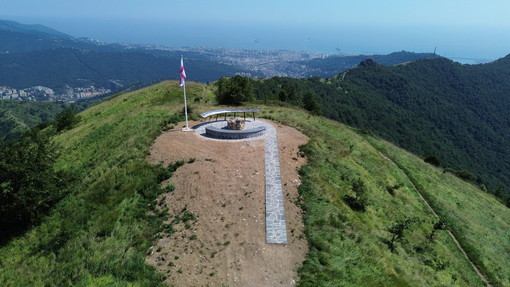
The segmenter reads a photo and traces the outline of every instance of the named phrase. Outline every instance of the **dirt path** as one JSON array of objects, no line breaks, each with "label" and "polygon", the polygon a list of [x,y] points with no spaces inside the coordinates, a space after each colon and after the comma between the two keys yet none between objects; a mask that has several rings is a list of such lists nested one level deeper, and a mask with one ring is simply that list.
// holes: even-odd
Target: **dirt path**
[{"label": "dirt path", "polygon": [[[230,142],[206,139],[193,132],[186,133],[174,130],[165,132],[157,139],[152,148],[148,160],[153,163],[162,162],[166,164],[181,160],[188,161],[191,157],[196,160],[179,168],[170,181],[176,188],[173,192],[162,195],[160,199],[162,207],[168,206],[170,215],[169,224],[173,219],[175,232],[158,240],[147,260],[166,276],[168,284],[175,286],[292,286],[297,280],[297,270],[303,261],[307,251],[307,244],[303,234],[302,212],[294,203],[297,197],[297,187],[300,183],[297,168],[306,161],[298,155],[298,146],[307,142],[308,138],[292,128],[283,126],[270,122],[277,128],[285,209],[289,244],[285,245],[265,244],[265,210],[264,141]],[[198,123],[191,122],[190,126]]]},{"label": "dirt path", "polygon": [[[417,192],[419,197],[428,208],[435,217],[439,220],[441,220],[440,216],[436,212],[422,194],[416,187],[405,171],[400,168],[393,160],[380,151],[378,150],[379,154],[402,172],[415,191]],[[454,242],[455,244],[464,256],[466,260],[470,263],[472,267],[479,277],[488,287],[492,286],[487,279],[485,275],[481,273],[481,272],[471,260],[453,233],[449,229],[445,229]],[[377,150],[373,145],[372,147]]]}]

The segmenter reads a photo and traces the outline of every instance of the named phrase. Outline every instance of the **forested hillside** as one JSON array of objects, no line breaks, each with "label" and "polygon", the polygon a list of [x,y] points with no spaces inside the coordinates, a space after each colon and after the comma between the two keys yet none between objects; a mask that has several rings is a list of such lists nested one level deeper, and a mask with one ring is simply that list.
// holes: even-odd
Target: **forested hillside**
[{"label": "forested hillside", "polygon": [[8,141],[17,139],[21,135],[37,125],[45,126],[52,123],[59,114],[67,110],[73,111],[75,113],[85,110],[85,109],[103,101],[105,99],[99,98],[88,99],[88,100],[71,103],[57,102],[32,102],[13,100],[0,100],[0,141]]},{"label": "forested hillside", "polygon": [[361,61],[369,57],[376,61],[376,62],[386,66],[390,66],[408,62],[418,60],[416,59],[431,58],[436,57],[436,55],[432,53],[417,53],[402,51],[388,54],[389,55],[364,55],[342,56],[334,55],[329,57],[313,59],[308,61],[304,61],[303,64],[313,71],[313,76],[317,76],[323,78],[333,77],[339,73],[357,66]]},{"label": "forested hillside", "polygon": [[472,66],[458,64],[444,58],[431,58],[391,67],[381,65],[370,59],[363,61],[358,67],[328,79],[313,78],[305,80],[278,78],[254,82],[255,92],[258,99],[264,101],[284,101],[303,105],[303,100],[310,97],[319,102],[325,116],[356,127],[365,131],[382,137],[421,156],[437,159],[440,165],[466,179],[485,186],[493,192],[503,196],[510,186],[510,94],[510,55],[493,63]]},{"label": "forested hillside", "polygon": [[[118,90],[119,85],[129,85],[141,82],[151,81],[174,77],[178,71],[180,55],[179,53],[165,53],[161,55],[138,51],[116,51],[102,52],[69,48],[54,49],[19,53],[0,54],[0,82],[4,85],[16,88],[25,88],[38,85],[47,86],[53,88],[61,88],[66,85],[83,87],[88,86],[107,87]],[[190,59],[187,63],[190,77],[198,81],[206,82],[215,80],[224,75],[233,74],[244,69],[198,59]]]},{"label": "forested hillside", "polygon": [[[181,51],[174,51],[150,49],[135,45],[112,43],[104,43],[90,39],[76,38],[42,25],[27,25],[11,21],[0,20],[0,85],[21,89],[39,85],[55,88],[61,88],[67,85],[81,87],[92,86],[110,88],[116,91],[119,87],[144,82],[159,81],[163,79],[176,77],[176,72],[171,67],[178,69]],[[226,65],[210,59],[198,52],[187,52],[188,62],[191,77],[196,81],[205,82],[214,81],[222,76],[248,72],[243,68],[233,65]]]},{"label": "forested hillside", "polygon": [[23,102],[11,100],[0,100],[0,141],[14,139],[38,124],[42,122],[53,120],[55,116],[70,106],[69,104],[49,102]]}]

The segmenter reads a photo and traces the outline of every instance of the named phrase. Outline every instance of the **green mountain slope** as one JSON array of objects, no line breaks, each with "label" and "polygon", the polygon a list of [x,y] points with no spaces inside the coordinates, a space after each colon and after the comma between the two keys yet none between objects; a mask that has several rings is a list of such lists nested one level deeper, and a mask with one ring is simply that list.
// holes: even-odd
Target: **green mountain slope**
[{"label": "green mountain slope", "polygon": [[[170,52],[158,55],[143,51],[97,51],[67,48],[56,49],[18,53],[0,54],[0,80],[2,84],[16,88],[25,88],[38,85],[47,86],[53,88],[62,88],[66,85],[83,87],[93,85],[100,87],[107,87],[118,90],[117,84],[126,85],[169,78],[176,78],[178,74],[170,67],[179,67],[180,52]],[[221,76],[233,74],[240,71],[245,71],[244,69],[200,59],[187,61],[187,68],[194,71],[193,78],[199,81],[205,82],[217,80]]]},{"label": "green mountain slope", "polygon": [[7,141],[16,139],[22,134],[32,128],[44,122],[53,121],[57,115],[67,109],[72,109],[76,111],[81,111],[101,101],[101,99],[91,99],[93,100],[80,101],[75,103],[51,102],[31,102],[12,100],[0,100],[0,142],[3,140]]},{"label": "green mountain slope", "polygon": [[278,78],[262,81],[254,86],[258,98],[265,101],[282,100],[293,103],[301,101],[302,95],[307,92],[313,94],[322,107],[323,114],[330,118],[371,132],[423,157],[433,155],[439,158],[442,166],[467,171],[474,174],[476,183],[485,185],[492,191],[503,194],[504,189],[510,191],[510,177],[506,171],[510,169],[510,55],[493,63],[471,66],[458,64],[443,58],[422,59],[403,65],[388,67],[380,65],[372,61],[364,61],[357,67],[326,80],[315,78],[304,80]]},{"label": "green mountain slope", "polygon": [[110,51],[115,49],[116,45],[99,45],[95,42],[88,39],[75,38],[71,36],[48,27],[41,25],[30,25],[19,23],[14,21],[0,20],[0,54],[11,53],[29,52],[42,50],[62,48],[89,49],[99,51]]},{"label": "green mountain slope", "polygon": [[23,24],[13,21],[4,20],[0,20],[0,31],[7,31],[23,33],[28,34],[32,34],[42,36],[49,36],[65,38],[69,38],[70,36],[66,34],[45,26],[43,25],[31,25]]},{"label": "green mountain slope", "polygon": [[[336,89],[345,91],[343,95],[337,93],[322,96],[325,113],[330,117],[365,129],[369,129],[399,145],[423,156],[430,154],[437,155],[445,166],[468,170],[481,178],[482,182],[492,189],[504,184],[508,192],[510,181],[509,174],[503,171],[510,169],[509,153],[510,149],[510,113],[509,95],[510,91],[510,66],[508,57],[490,64],[475,66],[463,66],[442,58],[426,60],[420,60],[404,66],[392,67],[366,65],[350,71],[334,80]],[[343,112],[348,104],[355,112]]]},{"label": "green mountain slope", "polygon": [[[302,286],[454,286],[475,286],[483,284],[474,274],[445,231],[441,230],[435,240],[430,239],[437,221],[420,198],[417,191],[421,192],[429,201],[446,225],[457,237],[470,257],[495,286],[508,286],[510,282],[507,272],[503,272],[510,261],[499,255],[510,251],[505,239],[510,235],[506,219],[510,214],[510,210],[489,195],[449,174],[444,174],[442,170],[425,163],[420,159],[388,143],[366,135],[361,135],[345,126],[319,118],[307,117],[305,121],[300,113],[283,110],[276,118],[287,124],[296,125],[302,130],[308,131],[312,141],[304,149],[309,158],[309,165],[303,169],[303,183],[301,190],[305,212],[305,224],[311,248],[310,254],[301,270]],[[368,196],[368,206],[365,212],[353,211],[345,201],[345,196],[353,194],[354,184],[359,178],[364,182]],[[405,239],[391,253],[388,243],[394,235],[395,227],[407,220],[414,222],[404,232]]]},{"label": "green mountain slope", "polygon": [[59,113],[69,106],[68,104],[58,103],[24,102],[9,100],[0,100],[0,140],[13,139],[25,132],[30,128],[33,127],[42,122],[51,120]]},{"label": "green mountain slope", "polygon": [[[510,211],[489,195],[462,181],[385,142],[358,132],[344,125],[291,108],[262,107],[262,115],[298,129],[310,137],[310,142],[301,149],[308,158],[308,164],[301,169],[302,183],[300,189],[306,232],[310,250],[300,272],[302,286],[484,286],[482,282],[437,219],[419,197],[416,188],[428,199],[445,224],[458,238],[471,259],[494,286],[510,286],[510,267],[508,239],[510,235]],[[117,96],[80,114],[81,120],[73,129],[57,135],[53,140],[62,148],[55,169],[76,175],[78,182],[69,193],[38,226],[0,249],[0,282],[2,286],[65,285],[92,286],[157,286],[162,280],[144,261],[145,254],[155,238],[165,214],[172,216],[175,211],[155,209],[154,197],[162,191],[158,183],[170,176],[171,170],[149,165],[145,159],[151,144],[168,123],[178,120],[182,109],[182,91],[175,82],[165,82],[142,90]],[[190,82],[187,88],[188,98],[196,112],[210,111],[215,88]],[[356,197],[363,203],[364,211],[352,203]]]}]

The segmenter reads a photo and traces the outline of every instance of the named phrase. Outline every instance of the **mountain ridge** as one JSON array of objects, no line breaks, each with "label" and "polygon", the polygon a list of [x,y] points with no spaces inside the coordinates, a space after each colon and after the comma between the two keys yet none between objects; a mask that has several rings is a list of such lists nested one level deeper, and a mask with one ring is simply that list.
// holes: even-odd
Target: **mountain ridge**
[{"label": "mountain ridge", "polygon": [[438,158],[442,166],[456,169],[479,184],[483,184],[493,192],[500,194],[505,201],[510,179],[505,171],[510,169],[508,150],[510,141],[509,118],[510,103],[507,98],[510,93],[510,57],[508,56],[495,62],[477,65],[463,65],[441,57],[417,60],[404,65],[388,66],[380,65],[371,59],[363,60],[357,67],[326,79],[313,78],[304,80],[285,78],[276,78],[253,82],[257,99],[265,102],[282,101],[302,106],[304,97],[312,97],[322,108],[323,114],[327,117],[364,130],[386,139],[423,157],[434,156]]},{"label": "mountain ridge", "polygon": [[320,68],[320,73],[312,75],[317,76],[324,78],[327,78],[335,76],[340,73],[355,67],[362,61],[368,58],[372,59],[378,63],[383,65],[390,66],[411,62],[419,59],[439,57],[439,56],[433,53],[416,53],[405,51],[398,52],[394,52],[386,55],[374,54],[376,55],[369,55],[339,56],[332,55],[332,56],[322,59],[320,58],[311,60],[306,62],[301,63],[306,64],[311,68]]},{"label": "mountain ridge", "polygon": [[47,36],[55,36],[59,37],[70,38],[71,36],[61,32],[49,27],[39,24],[24,24],[13,21],[5,20],[0,20],[0,30],[4,31],[17,32],[32,34],[41,34]]},{"label": "mountain ridge", "polygon": [[[0,67],[6,67],[0,73],[0,78],[5,85],[17,88],[24,88],[37,85],[47,86],[53,88],[61,88],[67,85],[74,86],[91,86],[106,87],[114,89],[119,88],[109,80],[114,80],[126,85],[170,78],[178,73],[168,67],[178,67],[181,53],[175,52],[164,56],[138,51],[95,51],[71,48],[57,48],[38,51],[33,51],[25,53],[0,54]],[[207,82],[213,81],[218,77],[218,73],[223,75],[243,70],[239,68],[207,61],[190,59],[186,64],[194,71],[189,74],[199,81]]]}]

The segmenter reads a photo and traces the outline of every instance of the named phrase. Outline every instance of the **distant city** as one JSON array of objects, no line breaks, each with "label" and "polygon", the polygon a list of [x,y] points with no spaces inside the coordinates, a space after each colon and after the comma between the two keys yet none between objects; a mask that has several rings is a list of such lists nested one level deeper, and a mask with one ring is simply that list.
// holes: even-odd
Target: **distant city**
[{"label": "distant city", "polygon": [[8,100],[33,101],[58,101],[71,102],[79,100],[104,95],[112,92],[110,89],[101,88],[97,88],[93,86],[87,87],[67,87],[57,90],[42,86],[36,86],[24,89],[16,89],[5,86],[0,86],[0,99]]},{"label": "distant city", "polygon": [[[222,64],[242,67],[250,72],[240,72],[236,74],[248,77],[261,77],[265,78],[278,77],[286,77],[301,78],[313,76],[316,71],[307,67],[306,62],[315,59],[324,59],[331,56],[351,56],[359,54],[335,53],[326,53],[288,50],[258,50],[231,48],[209,47],[174,47],[161,45],[143,44],[113,43],[127,49],[154,51],[154,50],[174,52],[180,52],[185,55],[189,53],[195,53],[205,57],[209,60]],[[94,42],[99,45],[107,45],[112,43]]]}]

